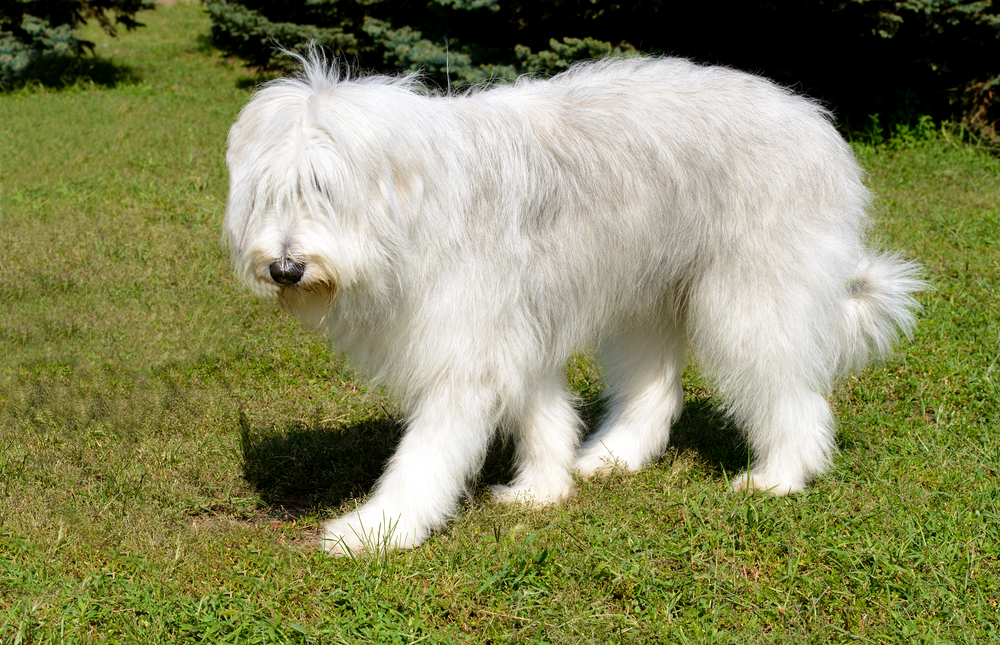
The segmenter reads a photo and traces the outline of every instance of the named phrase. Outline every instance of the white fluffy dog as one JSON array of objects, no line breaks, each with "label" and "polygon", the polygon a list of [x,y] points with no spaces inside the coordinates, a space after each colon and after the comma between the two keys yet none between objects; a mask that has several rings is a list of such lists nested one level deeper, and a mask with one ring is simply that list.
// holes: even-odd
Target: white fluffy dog
[{"label": "white fluffy dog", "polygon": [[[529,80],[455,96],[432,95],[410,78],[344,78],[312,55],[301,77],[271,82],[255,94],[229,133],[230,187],[225,226],[237,274],[259,296],[275,297],[308,327],[323,332],[373,378],[388,385],[407,409],[405,435],[368,501],[354,512],[325,525],[325,545],[333,553],[359,552],[373,544],[414,548],[451,517],[499,427],[515,440],[516,478],[493,491],[501,501],[560,502],[572,494],[574,472],[586,478],[613,464],[635,471],[662,455],[684,402],[680,375],[688,348],[746,434],[753,466],[735,480],[734,489],[761,489],[780,495],[800,491],[829,465],[835,445],[833,417],[824,397],[835,377],[890,349],[899,331],[910,332],[919,282],[916,266],[865,248],[867,194],[852,153],[818,105],[754,75],[667,58],[629,58],[579,64],[550,80]],[[608,416],[581,446],[581,426],[563,370],[571,352],[597,346],[610,382]]]}]

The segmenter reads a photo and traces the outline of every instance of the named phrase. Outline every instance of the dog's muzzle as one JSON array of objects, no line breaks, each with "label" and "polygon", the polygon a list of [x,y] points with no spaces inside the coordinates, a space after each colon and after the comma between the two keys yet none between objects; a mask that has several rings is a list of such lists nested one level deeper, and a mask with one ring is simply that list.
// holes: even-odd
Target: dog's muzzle
[{"label": "dog's muzzle", "polygon": [[298,262],[291,258],[286,257],[272,262],[269,266],[269,272],[271,277],[277,284],[284,285],[296,285],[301,279],[305,270],[305,264]]}]

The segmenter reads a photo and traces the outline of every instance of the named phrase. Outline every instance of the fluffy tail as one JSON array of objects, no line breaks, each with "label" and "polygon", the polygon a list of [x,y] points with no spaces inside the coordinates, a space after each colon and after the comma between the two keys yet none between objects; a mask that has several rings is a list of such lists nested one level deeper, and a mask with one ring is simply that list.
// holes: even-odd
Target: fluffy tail
[{"label": "fluffy tail", "polygon": [[921,269],[917,264],[903,260],[896,254],[868,255],[858,264],[851,277],[848,296],[840,329],[840,358],[837,372],[860,371],[871,358],[882,358],[888,354],[896,342],[900,331],[910,338],[915,324],[914,312],[921,308],[912,295],[927,287],[921,279]]}]

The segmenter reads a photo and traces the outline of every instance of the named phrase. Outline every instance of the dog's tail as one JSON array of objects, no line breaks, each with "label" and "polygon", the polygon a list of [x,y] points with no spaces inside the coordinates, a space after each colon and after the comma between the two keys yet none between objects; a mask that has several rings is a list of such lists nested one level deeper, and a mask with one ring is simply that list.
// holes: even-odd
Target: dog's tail
[{"label": "dog's tail", "polygon": [[880,255],[867,255],[857,266],[851,276],[842,320],[839,331],[840,341],[839,372],[860,371],[871,358],[881,358],[888,354],[898,339],[900,331],[910,338],[915,324],[914,312],[921,309],[913,294],[926,289],[927,285],[921,278],[921,268],[915,263],[902,260],[898,255],[889,253]]}]

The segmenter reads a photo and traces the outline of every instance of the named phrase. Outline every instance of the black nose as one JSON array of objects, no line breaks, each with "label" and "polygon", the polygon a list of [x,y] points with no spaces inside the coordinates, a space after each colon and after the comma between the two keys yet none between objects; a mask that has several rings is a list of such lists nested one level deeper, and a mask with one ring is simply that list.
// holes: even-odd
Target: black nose
[{"label": "black nose", "polygon": [[275,261],[269,265],[269,272],[273,280],[277,283],[283,285],[293,285],[298,283],[304,274],[305,268],[305,264],[298,262],[291,258],[286,257]]}]

